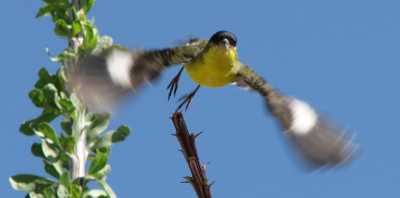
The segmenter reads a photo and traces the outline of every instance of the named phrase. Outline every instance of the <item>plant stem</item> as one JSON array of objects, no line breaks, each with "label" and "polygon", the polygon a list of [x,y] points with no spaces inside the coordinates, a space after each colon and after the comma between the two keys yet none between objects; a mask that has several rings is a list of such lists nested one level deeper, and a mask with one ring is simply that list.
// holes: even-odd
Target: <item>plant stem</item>
[{"label": "plant stem", "polygon": [[[86,140],[87,134],[85,119],[86,115],[86,111],[83,110],[78,113],[77,118],[78,126],[76,130],[78,131],[76,131],[78,135],[75,147],[73,156],[72,157],[72,179],[83,178],[86,174],[86,169],[85,171],[86,163],[89,152],[87,148],[87,144]],[[78,42],[83,39],[83,35],[79,34],[78,36],[74,37],[70,37],[69,42],[69,47],[73,49],[75,51],[77,51],[81,43],[82,42]],[[71,3],[78,10],[80,9],[80,5],[79,0],[72,0]],[[74,17],[72,13],[71,14],[71,18],[73,18]],[[84,109],[84,107],[83,106],[79,107]]]},{"label": "plant stem", "polygon": [[191,171],[192,176],[185,177],[187,180],[193,187],[197,194],[198,198],[212,198],[211,194],[210,185],[206,176],[205,166],[201,165],[195,143],[195,139],[197,138],[199,134],[191,134],[188,130],[182,114],[179,112],[175,112],[172,117],[172,121],[176,129],[176,136],[180,144],[182,152],[184,156]]}]

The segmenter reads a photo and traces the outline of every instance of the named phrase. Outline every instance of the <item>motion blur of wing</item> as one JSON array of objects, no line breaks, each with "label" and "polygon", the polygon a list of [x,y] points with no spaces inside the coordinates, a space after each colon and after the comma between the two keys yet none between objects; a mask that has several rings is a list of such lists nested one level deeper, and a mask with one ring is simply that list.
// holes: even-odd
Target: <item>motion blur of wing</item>
[{"label": "motion blur of wing", "polygon": [[265,81],[262,77],[257,74],[247,66],[243,65],[242,69],[238,72],[238,76],[237,80],[241,86],[246,85],[251,89],[258,92],[264,98],[268,111],[278,120],[286,136],[294,147],[310,168],[330,167],[344,164],[354,157],[355,147],[350,138],[345,134],[343,130],[339,128],[331,122],[324,118],[318,113],[307,103],[296,98],[282,95]]},{"label": "motion blur of wing", "polygon": [[77,93],[80,98],[87,106],[90,110],[100,112],[110,112],[116,105],[127,97],[137,93],[145,84],[155,81],[161,74],[164,69],[170,66],[178,64],[182,64],[190,61],[198,55],[206,45],[207,41],[196,39],[191,40],[173,48],[167,48],[156,50],[129,50],[115,46],[109,48],[100,53],[86,56],[79,59],[76,64],[68,67],[67,72],[68,79],[67,86],[69,90]]}]

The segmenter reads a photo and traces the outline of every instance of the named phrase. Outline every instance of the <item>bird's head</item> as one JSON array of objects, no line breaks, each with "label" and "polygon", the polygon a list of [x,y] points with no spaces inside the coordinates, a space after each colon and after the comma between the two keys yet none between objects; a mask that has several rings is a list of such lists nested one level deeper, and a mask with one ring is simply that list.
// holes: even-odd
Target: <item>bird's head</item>
[{"label": "bird's head", "polygon": [[227,48],[235,48],[237,43],[237,39],[235,35],[231,32],[225,31],[219,31],[215,33],[214,33],[209,40],[209,43],[214,45],[217,46]]}]

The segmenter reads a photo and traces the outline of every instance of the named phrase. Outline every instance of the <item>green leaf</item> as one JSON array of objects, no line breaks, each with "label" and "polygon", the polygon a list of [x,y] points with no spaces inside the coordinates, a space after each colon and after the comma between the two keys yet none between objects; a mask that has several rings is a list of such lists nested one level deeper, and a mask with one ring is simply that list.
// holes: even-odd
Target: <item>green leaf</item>
[{"label": "green leaf", "polygon": [[45,140],[51,144],[59,145],[60,144],[58,140],[57,135],[54,129],[49,124],[45,122],[40,122],[42,123],[39,123],[35,129],[34,128],[36,134],[40,137],[44,138]]},{"label": "green leaf", "polygon": [[55,148],[52,144],[46,143],[48,142],[44,140],[43,139],[41,144],[43,153],[47,160],[48,160],[52,162],[56,162],[59,157],[60,154],[56,147]]},{"label": "green leaf", "polygon": [[64,151],[70,154],[72,154],[74,152],[75,140],[72,136],[67,136],[61,135],[60,140],[59,138],[60,142],[61,145],[63,149],[64,147]]},{"label": "green leaf", "polygon": [[92,52],[94,55],[99,55],[106,50],[112,48],[113,42],[112,38],[109,36],[101,36],[99,39],[95,48]]},{"label": "green leaf", "polygon": [[[85,189],[86,184],[83,184],[83,186],[79,183],[76,183],[72,180],[69,172],[66,172],[60,176],[58,189],[56,190],[58,191],[57,193],[58,197],[73,198],[81,198],[82,191],[82,187],[84,187]],[[78,179],[76,179],[79,181],[82,181]]]},{"label": "green leaf", "polygon": [[107,183],[104,179],[97,182],[99,182],[99,183],[105,191],[106,191],[110,198],[117,198],[116,194],[114,192],[111,187],[107,184]]},{"label": "green leaf", "polygon": [[41,143],[33,143],[31,147],[31,151],[34,156],[38,157],[45,158],[45,156],[42,150],[42,148]]},{"label": "green leaf", "polygon": [[41,89],[39,88],[43,88],[46,84],[50,83],[52,79],[50,75],[46,69],[42,67],[42,69],[41,67],[38,73],[39,78],[37,82],[35,83],[35,87]]},{"label": "green leaf", "polygon": [[70,164],[69,160],[70,160],[68,156],[64,155],[61,154],[57,161],[52,161],[54,162],[47,160],[43,160],[45,167],[45,171],[49,174],[56,178],[58,178],[62,175],[68,172],[70,168]]},{"label": "green leaf", "polygon": [[72,113],[75,109],[74,104],[68,99],[62,98],[58,100],[58,103],[61,107],[62,111],[68,113]]},{"label": "green leaf", "polygon": [[72,35],[70,36],[74,37],[78,35],[78,34],[82,32],[82,27],[79,21],[73,21],[72,26]]},{"label": "green leaf", "polygon": [[31,125],[33,121],[31,120],[32,121],[27,121],[23,122],[20,126],[19,131],[28,136],[31,136],[35,134],[33,129]]},{"label": "green leaf", "polygon": [[38,75],[40,79],[50,80],[51,76],[47,70],[46,68],[42,67],[41,67],[38,72]]},{"label": "green leaf", "polygon": [[93,114],[93,116],[91,118],[91,124],[90,126],[88,136],[89,134],[89,138],[92,138],[100,134],[108,127],[110,118],[110,114],[106,113],[102,114]]},{"label": "green leaf", "polygon": [[89,23],[88,23],[84,25],[86,32],[84,38],[83,44],[82,46],[85,51],[88,52],[92,51],[96,47],[98,39],[98,33],[96,28],[92,25]]},{"label": "green leaf", "polygon": [[39,107],[43,107],[45,105],[46,101],[45,95],[44,94],[42,90],[35,88],[29,93],[29,96],[31,100],[35,105],[35,106]]},{"label": "green leaf", "polygon": [[100,180],[105,179],[105,176],[111,171],[111,167],[108,163],[106,166],[95,174],[90,176],[94,177],[92,178],[95,178],[96,181]]},{"label": "green leaf", "polygon": [[30,198],[45,198],[45,196],[41,193],[31,192],[25,197]]},{"label": "green leaf", "polygon": [[60,113],[57,109],[51,108],[45,108],[40,116],[36,118],[22,123],[19,129],[24,135],[26,135],[30,136],[35,134],[34,128],[36,127],[38,123],[45,122],[50,122],[56,118]]},{"label": "green leaf", "polygon": [[71,181],[68,173],[64,173],[60,178],[60,181],[59,182],[64,185],[67,186],[71,185],[72,182]]},{"label": "green leaf", "polygon": [[78,97],[75,93],[72,93],[70,96],[70,100],[71,100],[75,107],[75,108],[80,109],[82,109],[84,105],[83,105]]},{"label": "green leaf", "polygon": [[37,11],[36,18],[37,18],[47,15],[49,15],[52,10],[50,5],[49,7],[48,5],[40,8],[39,7],[38,13]]},{"label": "green leaf", "polygon": [[47,173],[56,178],[59,178],[60,176],[59,172],[58,172],[56,167],[54,167],[56,166],[52,164],[45,161],[44,162],[44,168]]},{"label": "green leaf", "polygon": [[[65,90],[66,75],[63,67],[61,67],[56,73],[53,77],[54,79],[54,83],[56,87],[59,91],[63,91],[63,92],[66,97],[66,92],[63,90]],[[71,52],[65,51],[61,54],[68,53],[70,53]],[[66,58],[63,60],[67,60]]]},{"label": "green leaf", "polygon": [[71,119],[71,118],[64,117],[64,120],[60,122],[60,125],[63,130],[66,133],[64,134],[71,135],[72,133],[72,129],[73,123]]},{"label": "green leaf", "polygon": [[60,19],[56,19],[55,24],[55,26],[54,31],[56,35],[63,37],[69,37],[71,32],[71,25],[67,24],[67,23],[64,19],[58,18]]},{"label": "green leaf", "polygon": [[92,175],[94,175],[106,167],[108,158],[108,152],[105,152],[97,151],[94,158],[91,162],[90,166],[89,167],[88,173]]},{"label": "green leaf", "polygon": [[50,60],[53,62],[63,62],[63,61],[71,59],[76,57],[76,54],[67,50],[64,51],[56,56],[55,57],[51,57]]},{"label": "green leaf", "polygon": [[74,183],[75,184],[71,185],[70,192],[72,196],[72,198],[80,198],[82,197],[82,193],[84,192],[81,192],[87,190],[85,189],[81,189],[83,188],[79,185]]},{"label": "green leaf", "polygon": [[121,126],[112,134],[112,142],[116,143],[119,142],[124,141],[130,133],[130,129],[125,125]]},{"label": "green leaf", "polygon": [[58,103],[58,99],[59,99],[57,91],[58,91],[54,84],[50,83],[49,83],[45,85],[43,89],[43,92],[48,104],[46,104],[50,107],[56,108],[60,108],[60,105]]},{"label": "green leaf", "polygon": [[27,174],[18,174],[20,175],[16,175],[9,178],[9,181],[11,185],[15,190],[19,191],[28,192],[39,191],[46,187],[47,187],[53,184],[53,181],[49,180],[45,178],[33,175]]},{"label": "green leaf", "polygon": [[57,190],[57,197],[60,198],[70,198],[71,196],[69,192],[67,187],[63,185],[59,184],[61,185],[58,185]]},{"label": "green leaf", "polygon": [[96,149],[107,148],[107,149],[111,147],[112,143],[117,143],[123,141],[128,137],[130,133],[130,129],[127,126],[123,125],[124,126],[120,126],[118,129],[111,133],[108,133],[102,136],[98,136],[94,137],[97,139],[89,146],[93,149]]},{"label": "green leaf", "polygon": [[95,0],[80,0],[82,7],[86,14],[87,13],[88,13],[92,7],[95,2]]},{"label": "green leaf", "polygon": [[90,145],[91,149],[97,149],[106,148],[110,148],[112,144],[112,133],[109,133],[105,134],[106,135],[96,137],[96,139],[93,143],[93,145]]},{"label": "green leaf", "polygon": [[45,108],[42,113],[36,120],[37,123],[44,122],[50,122],[52,121],[62,113],[57,109],[53,108]]},{"label": "green leaf", "polygon": [[84,198],[109,198],[109,197],[106,191],[98,189],[93,189],[88,191],[84,194]]},{"label": "green leaf", "polygon": [[44,189],[42,193],[43,194],[45,198],[54,198],[54,195],[57,194],[53,191],[55,191],[55,189],[51,187],[48,187]]},{"label": "green leaf", "polygon": [[[78,10],[76,6],[72,6],[69,11],[72,12],[72,16],[73,20],[84,22],[86,21],[86,15],[85,15],[79,10]],[[80,1],[82,0],[77,0]],[[80,3],[82,2],[77,2]]]}]

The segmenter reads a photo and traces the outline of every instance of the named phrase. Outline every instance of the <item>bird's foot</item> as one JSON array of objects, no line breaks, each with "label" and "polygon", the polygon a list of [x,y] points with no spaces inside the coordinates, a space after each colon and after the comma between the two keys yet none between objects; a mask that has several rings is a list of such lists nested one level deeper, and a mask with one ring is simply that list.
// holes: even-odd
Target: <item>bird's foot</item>
[{"label": "bird's foot", "polygon": [[167,87],[167,90],[169,90],[168,97],[168,99],[169,101],[172,95],[175,96],[177,91],[179,82],[180,76],[184,68],[183,66],[180,70],[173,79],[172,79]]},{"label": "bird's foot", "polygon": [[200,85],[198,85],[193,91],[187,94],[186,94],[179,99],[180,102],[181,100],[181,102],[178,107],[177,106],[176,112],[180,110],[184,105],[185,107],[185,111],[187,110],[192,101],[192,100],[199,89],[200,87]]}]

